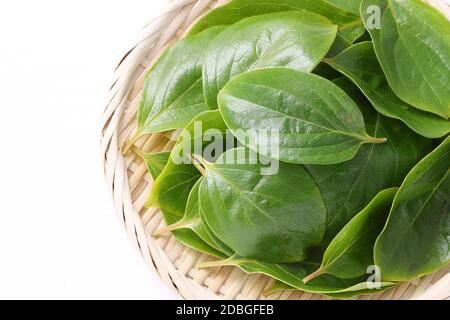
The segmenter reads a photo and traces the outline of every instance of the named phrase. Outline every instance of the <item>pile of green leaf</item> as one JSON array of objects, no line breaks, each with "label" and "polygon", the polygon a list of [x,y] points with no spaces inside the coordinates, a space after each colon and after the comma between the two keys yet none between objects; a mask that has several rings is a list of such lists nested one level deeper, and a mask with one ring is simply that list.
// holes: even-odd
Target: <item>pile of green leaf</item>
[{"label": "pile of green leaf", "polygon": [[[138,127],[127,148],[143,135],[180,129],[194,134],[194,121],[202,121],[204,133],[213,127],[225,136],[229,129],[240,143],[237,148],[228,148],[219,158],[237,156],[234,161],[212,163],[195,154],[182,155],[194,158],[191,164],[176,164],[172,161],[184,139],[182,134],[172,153],[144,153],[134,148],[145,160],[155,181],[147,206],[161,208],[168,227],[157,234],[171,231],[177,239],[188,246],[222,260],[202,266],[234,265],[247,272],[265,274],[279,281],[273,289],[295,289],[342,298],[384,290],[401,282],[412,280],[447,266],[450,259],[450,137],[450,23],[441,13],[419,0],[234,0],[202,17],[183,38],[167,49],[147,74],[138,115]],[[245,164],[251,150],[259,150],[267,141],[244,139],[240,129],[264,129],[280,131],[279,173],[275,175],[260,175],[261,164]],[[373,290],[366,285],[372,265],[378,266],[381,273],[381,286]],[[374,4],[380,10],[379,29],[374,27]]]}]

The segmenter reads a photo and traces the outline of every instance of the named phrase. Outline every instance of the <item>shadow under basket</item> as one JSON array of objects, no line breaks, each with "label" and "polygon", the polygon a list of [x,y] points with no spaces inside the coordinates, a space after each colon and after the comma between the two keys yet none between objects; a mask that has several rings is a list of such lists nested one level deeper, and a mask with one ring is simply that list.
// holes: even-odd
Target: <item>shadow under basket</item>
[{"label": "shadow under basket", "polygon": [[[227,267],[207,269],[197,269],[197,265],[202,262],[214,260],[214,258],[198,253],[176,241],[172,236],[168,235],[157,239],[151,236],[153,232],[164,225],[160,211],[156,209],[146,209],[144,205],[153,183],[142,160],[131,153],[124,158],[120,149],[136,127],[136,115],[140,99],[144,76],[152,64],[166,47],[183,36],[196,19],[213,8],[226,2],[210,0],[171,0],[165,7],[142,31],[139,39],[118,65],[114,75],[106,109],[104,113],[101,146],[104,157],[104,170],[108,186],[112,194],[116,210],[124,224],[127,233],[146,261],[169,286],[180,296],[189,299],[331,299],[325,296],[297,291],[280,291],[265,297],[262,292],[274,283],[269,277],[262,275],[250,275],[234,267]],[[355,299],[448,299],[450,295],[450,268],[445,269],[412,282],[402,284],[383,293],[358,297]],[[170,151],[174,143],[168,133],[146,136],[137,141],[136,145],[147,152]],[[449,8],[440,0],[428,0],[431,4],[448,13]]]}]

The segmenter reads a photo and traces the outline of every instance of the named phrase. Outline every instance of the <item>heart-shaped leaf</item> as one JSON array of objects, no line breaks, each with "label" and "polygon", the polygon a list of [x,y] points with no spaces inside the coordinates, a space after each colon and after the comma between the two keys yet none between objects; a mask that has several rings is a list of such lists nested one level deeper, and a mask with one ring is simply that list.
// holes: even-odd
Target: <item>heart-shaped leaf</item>
[{"label": "heart-shaped leaf", "polygon": [[319,191],[313,180],[302,166],[283,163],[279,163],[279,169],[277,175],[262,175],[262,164],[252,164],[250,151],[243,148],[227,150],[214,164],[203,161],[206,171],[204,180],[200,187],[200,204],[206,223],[220,240],[240,256],[268,262],[293,262],[305,260],[311,248],[321,243],[325,229],[326,217],[325,207]]},{"label": "heart-shaped leaf", "polygon": [[205,61],[203,69],[203,81],[205,100],[210,109],[217,109],[217,95],[224,85],[232,78],[246,71],[259,68],[280,66],[287,67],[302,71],[312,71],[328,52],[336,36],[337,27],[325,18],[313,13],[301,11],[293,11],[263,15],[247,18],[237,23],[228,28],[212,41],[205,55]]},{"label": "heart-shaped leaf", "polygon": [[332,59],[326,59],[325,61],[353,81],[361,90],[370,101],[376,110],[386,116],[401,120],[413,130],[423,136],[430,138],[437,138],[442,137],[450,132],[450,122],[434,114],[417,109],[409,105],[398,98],[391,89],[379,64],[377,59],[371,42],[363,42],[352,46]]},{"label": "heart-shaped leaf", "polygon": [[447,265],[450,261],[450,248],[449,244],[450,226],[450,136],[441,145],[416,165],[408,175],[399,190],[394,200],[387,224],[377,241],[375,247],[375,263],[380,267],[382,274],[382,279],[392,281],[408,281],[433,272]]},{"label": "heart-shaped leaf", "polygon": [[359,213],[340,231],[327,248],[324,254],[320,268],[304,279],[304,283],[308,282],[322,274],[330,274],[343,279],[349,279],[366,274],[369,267],[374,265],[373,248],[376,240],[385,226],[393,199],[398,189],[392,188],[381,192],[370,202],[368,206]]},{"label": "heart-shaped leaf", "polygon": [[[227,125],[239,141],[254,151],[259,152],[279,148],[279,155],[273,154],[269,155],[282,161],[303,164],[334,164],[347,161],[353,158],[364,143],[384,143],[386,138],[373,138],[366,133],[363,116],[357,106],[350,97],[338,87],[331,82],[318,76],[284,68],[268,68],[249,72],[237,77],[228,83],[221,92],[218,99],[221,113]],[[275,141],[276,135],[270,139],[259,139],[255,136],[262,130],[271,131],[278,133],[279,141]]]},{"label": "heart-shaped leaf", "polygon": [[367,29],[371,35],[376,53],[391,88],[400,99],[419,109],[437,114],[445,118],[450,117],[450,88],[449,84],[450,64],[450,23],[442,13],[420,0],[363,0],[361,6],[361,15]]}]

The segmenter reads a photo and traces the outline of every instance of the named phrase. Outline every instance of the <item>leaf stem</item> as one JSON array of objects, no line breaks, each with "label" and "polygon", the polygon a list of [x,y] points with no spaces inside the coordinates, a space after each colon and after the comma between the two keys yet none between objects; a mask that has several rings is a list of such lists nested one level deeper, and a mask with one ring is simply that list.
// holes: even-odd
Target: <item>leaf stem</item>
[{"label": "leaf stem", "polygon": [[367,143],[380,144],[387,142],[388,139],[386,138],[380,138],[370,137],[366,139],[366,141]]},{"label": "leaf stem", "polygon": [[145,156],[146,156],[145,152],[141,149],[134,145],[132,147],[131,145],[131,150],[135,155],[144,160],[145,160]]},{"label": "leaf stem", "polygon": [[181,221],[177,223],[164,227],[158,230],[153,233],[153,236],[157,238],[167,233],[181,229],[187,228],[192,225],[196,222],[195,220],[192,220],[188,221]]},{"label": "leaf stem", "polygon": [[325,269],[324,269],[321,267],[303,279],[303,283],[306,284],[311,281],[318,277],[324,273],[325,273]]},{"label": "leaf stem", "polygon": [[136,128],[133,133],[132,135],[126,142],[122,149],[122,151],[123,155],[127,155],[132,147],[133,147],[142,134],[142,130],[141,130],[138,128]]}]

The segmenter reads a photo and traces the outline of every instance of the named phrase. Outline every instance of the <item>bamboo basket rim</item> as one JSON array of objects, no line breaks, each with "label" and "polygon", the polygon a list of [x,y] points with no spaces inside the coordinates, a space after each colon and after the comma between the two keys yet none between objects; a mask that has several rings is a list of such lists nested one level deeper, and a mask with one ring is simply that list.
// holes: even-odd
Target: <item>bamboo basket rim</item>
[{"label": "bamboo basket rim", "polygon": [[[264,275],[248,275],[236,268],[230,267],[207,270],[200,270],[196,268],[197,263],[213,259],[181,245],[171,235],[156,240],[150,235],[163,224],[159,209],[144,209],[144,203],[152,184],[151,178],[146,174],[146,165],[132,154],[124,157],[120,151],[125,141],[136,127],[135,120],[144,74],[166,47],[183,36],[196,19],[213,8],[229,0],[169,0],[160,13],[143,28],[137,42],[124,56],[115,70],[102,123],[101,144],[101,151],[104,156],[104,172],[108,188],[111,192],[115,208],[132,242],[152,269],[179,297],[189,299],[330,299],[325,296],[297,291],[286,291],[278,292],[266,297],[261,293],[274,282]],[[358,297],[361,299],[450,299],[450,267],[447,268],[412,282],[402,284],[383,293]],[[147,151],[157,151],[170,150],[173,144],[170,134],[154,134],[138,140],[136,144]],[[441,11],[450,19],[450,10],[443,0],[425,0]]]}]

